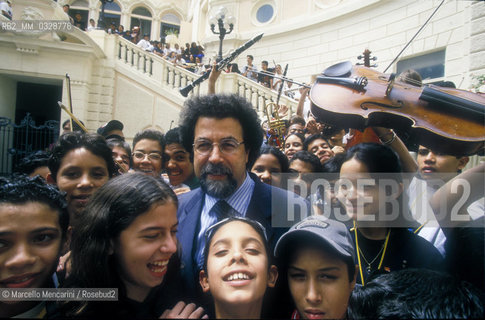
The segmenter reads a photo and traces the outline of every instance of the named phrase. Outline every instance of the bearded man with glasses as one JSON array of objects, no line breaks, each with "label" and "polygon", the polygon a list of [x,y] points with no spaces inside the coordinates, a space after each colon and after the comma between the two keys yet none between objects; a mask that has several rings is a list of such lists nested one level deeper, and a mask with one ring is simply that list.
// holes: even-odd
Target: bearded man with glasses
[{"label": "bearded man with glasses", "polygon": [[[297,196],[286,191],[260,182],[256,175],[247,172],[258,155],[263,139],[260,121],[250,102],[236,95],[226,95],[218,94],[195,97],[186,101],[184,110],[181,115],[180,124],[184,147],[193,153],[195,173],[200,182],[201,187],[180,196],[178,215],[179,225],[178,236],[182,249],[182,273],[187,289],[192,291],[195,298],[200,298],[202,293],[198,283],[198,275],[203,266],[203,255],[205,244],[204,232],[212,225],[229,216],[245,217],[258,221],[267,229],[269,243],[273,248],[279,237],[287,228],[281,227],[275,228],[273,223],[276,215],[286,218],[290,203],[288,199]],[[299,198],[301,206],[294,208],[296,220],[308,214],[309,204]],[[290,221],[288,226],[296,222]]]}]

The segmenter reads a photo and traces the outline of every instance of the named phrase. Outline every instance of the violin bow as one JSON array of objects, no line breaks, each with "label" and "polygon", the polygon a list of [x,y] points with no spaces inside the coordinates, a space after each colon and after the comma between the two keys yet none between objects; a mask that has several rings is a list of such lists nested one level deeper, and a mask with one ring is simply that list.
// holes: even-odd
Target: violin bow
[{"label": "violin bow", "polygon": [[288,64],[286,64],[285,69],[283,73],[281,81],[282,81],[279,89],[276,101],[276,105],[279,109],[279,101],[281,96],[284,83],[288,68]]},{"label": "violin bow", "polygon": [[[58,103],[59,107],[65,111],[70,117],[71,124],[73,120],[74,120],[84,132],[84,133],[88,133],[88,131],[86,127],[82,124],[72,112],[68,110],[68,109],[62,102],[58,101]],[[71,131],[74,131],[73,128],[74,127],[71,127]]]},{"label": "violin bow", "polygon": [[[66,73],[67,92],[68,98],[68,102],[69,106],[70,114],[73,114],[72,103],[71,88],[70,77],[68,73]],[[75,131],[73,129],[73,124],[72,117],[70,117],[70,123],[71,131]],[[87,133],[87,130],[86,131]]]},{"label": "violin bow", "polygon": [[384,73],[392,66],[407,48],[414,40],[417,36],[425,27],[436,13],[440,7],[444,4],[445,0],[442,0],[440,4],[438,5],[430,16],[415,34],[393,60],[383,72]]}]

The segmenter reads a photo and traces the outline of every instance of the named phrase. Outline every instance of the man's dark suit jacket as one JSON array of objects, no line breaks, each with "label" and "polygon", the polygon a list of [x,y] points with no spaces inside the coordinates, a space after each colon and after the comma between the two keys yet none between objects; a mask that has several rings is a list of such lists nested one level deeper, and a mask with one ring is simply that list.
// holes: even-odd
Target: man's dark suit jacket
[{"label": "man's dark suit jacket", "polygon": [[[198,267],[194,263],[194,256],[196,253],[196,248],[195,244],[199,233],[201,212],[205,195],[200,187],[187,193],[183,194],[179,198],[179,206],[177,214],[179,223],[178,230],[178,239],[181,250],[182,276],[187,292],[194,294],[194,298],[198,297],[201,291],[198,279]],[[287,228],[272,228],[272,215],[287,215],[287,200],[289,196],[289,192],[285,190],[267,185],[261,182],[258,177],[251,173],[250,176],[255,183],[253,193],[245,216],[259,222],[265,227],[272,252],[277,241],[282,234],[287,231]],[[308,210],[305,215],[309,215],[310,205],[306,202]],[[272,200],[276,207],[272,211]],[[297,211],[295,216],[299,219],[299,211]]]}]

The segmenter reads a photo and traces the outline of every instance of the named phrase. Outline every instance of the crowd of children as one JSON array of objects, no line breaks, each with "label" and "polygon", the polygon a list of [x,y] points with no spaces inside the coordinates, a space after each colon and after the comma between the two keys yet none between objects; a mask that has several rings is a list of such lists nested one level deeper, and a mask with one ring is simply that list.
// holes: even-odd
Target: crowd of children
[{"label": "crowd of children", "polygon": [[[411,157],[405,145],[391,129],[373,128],[374,142],[349,143],[354,132],[295,116],[289,121],[280,147],[274,143],[249,102],[235,95],[212,94],[188,99],[179,126],[164,133],[150,128],[136,133],[131,147],[124,140],[122,123],[113,119],[96,133],[65,132],[50,151],[33,154],[19,163],[13,176],[0,178],[0,288],[118,288],[118,301],[0,301],[0,317],[88,318],[93,317],[142,318],[282,318],[303,319],[388,318],[482,318],[484,281],[483,181],[484,163],[461,173],[468,156],[440,154],[420,145],[416,161]],[[403,172],[412,172],[418,181],[429,185],[439,176],[444,183],[425,197],[426,210],[449,212],[440,199],[447,199],[448,208],[458,201],[450,185],[456,178],[468,181],[473,191],[464,205],[463,215],[471,217],[466,223],[456,223],[448,216],[441,217],[436,228],[416,220],[407,193],[417,193],[405,189]],[[303,205],[286,227],[271,223],[288,216],[290,198]],[[393,187],[380,184],[384,177],[394,183]],[[441,231],[445,242],[436,240]],[[391,222],[380,218],[394,216]]]}]

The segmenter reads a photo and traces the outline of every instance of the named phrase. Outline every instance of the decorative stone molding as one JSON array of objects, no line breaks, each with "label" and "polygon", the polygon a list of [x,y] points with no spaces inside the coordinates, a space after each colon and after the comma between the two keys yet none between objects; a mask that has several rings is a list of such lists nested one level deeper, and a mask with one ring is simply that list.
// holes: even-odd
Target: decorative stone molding
[{"label": "decorative stone molding", "polygon": [[42,20],[45,18],[43,13],[37,8],[33,7],[25,7],[22,12],[21,17],[22,20]]},{"label": "decorative stone molding", "polygon": [[314,0],[315,5],[320,8],[322,9],[326,9],[326,8],[338,5],[341,1],[342,0]]},{"label": "decorative stone molding", "polygon": [[39,53],[39,46],[30,45],[26,44],[22,44],[16,43],[17,48],[16,49],[18,52],[26,54],[38,55]]}]

